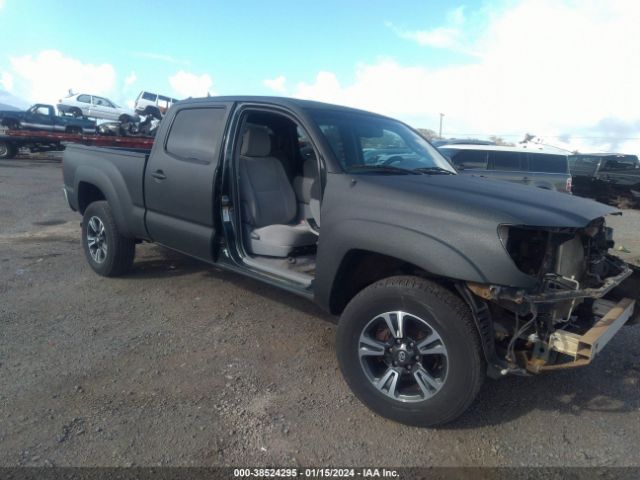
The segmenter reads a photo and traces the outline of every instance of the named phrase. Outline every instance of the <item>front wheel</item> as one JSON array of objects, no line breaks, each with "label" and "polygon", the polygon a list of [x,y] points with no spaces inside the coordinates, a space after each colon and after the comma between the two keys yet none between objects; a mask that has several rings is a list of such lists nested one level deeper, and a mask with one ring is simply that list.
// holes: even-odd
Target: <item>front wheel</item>
[{"label": "front wheel", "polygon": [[405,424],[424,427],[443,424],[454,420],[466,410],[475,398],[483,382],[486,369],[481,349],[479,336],[469,309],[460,298],[439,285],[418,277],[398,276],[379,281],[360,292],[347,306],[340,320],[337,333],[337,352],[340,368],[348,384],[359,399],[377,414]]},{"label": "front wheel", "polygon": [[118,229],[109,204],[105,201],[98,201],[90,204],[85,211],[82,224],[82,240],[85,253],[88,262],[94,271],[100,275],[108,277],[118,276],[125,273],[131,268],[135,253],[135,240],[121,235]]}]

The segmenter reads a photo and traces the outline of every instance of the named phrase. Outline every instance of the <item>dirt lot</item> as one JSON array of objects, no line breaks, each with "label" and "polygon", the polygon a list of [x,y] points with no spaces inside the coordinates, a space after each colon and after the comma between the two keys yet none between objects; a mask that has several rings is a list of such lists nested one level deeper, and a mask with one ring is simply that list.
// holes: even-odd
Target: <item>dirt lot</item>
[{"label": "dirt lot", "polygon": [[[589,368],[530,378],[509,378],[499,382],[487,381],[476,403],[460,421],[446,428],[433,430],[404,427],[373,415],[353,397],[340,376],[334,354],[334,320],[303,299],[149,245],[138,246],[134,272],[122,279],[104,279],[94,274],[86,264],[79,241],[79,216],[68,209],[61,192],[61,171],[59,162],[41,158],[0,162],[0,465],[342,465],[416,466],[457,465],[640,465],[640,326],[626,327]],[[640,211],[625,211],[623,217],[610,219],[628,259],[640,261]]]}]

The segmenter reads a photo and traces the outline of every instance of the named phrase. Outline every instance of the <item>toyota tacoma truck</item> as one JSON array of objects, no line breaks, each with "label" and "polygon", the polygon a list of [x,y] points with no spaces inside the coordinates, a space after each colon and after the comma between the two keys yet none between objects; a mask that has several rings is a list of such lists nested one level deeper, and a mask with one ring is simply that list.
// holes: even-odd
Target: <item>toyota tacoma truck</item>
[{"label": "toyota tacoma truck", "polygon": [[638,321],[639,270],[611,254],[614,240],[605,218],[621,212],[595,201],[488,179],[458,174],[452,165],[413,129],[396,120],[368,112],[315,102],[271,97],[216,97],[186,100],[169,108],[150,151],[100,148],[72,145],[64,152],[64,190],[70,207],[83,215],[81,241],[90,267],[102,276],[120,276],[133,266],[136,243],[152,242],[309,298],[339,318],[336,343],[338,361],[345,380],[359,399],[378,414],[409,425],[431,426],[450,422],[463,413],[474,400],[486,376],[527,375],[588,365],[624,324]]}]

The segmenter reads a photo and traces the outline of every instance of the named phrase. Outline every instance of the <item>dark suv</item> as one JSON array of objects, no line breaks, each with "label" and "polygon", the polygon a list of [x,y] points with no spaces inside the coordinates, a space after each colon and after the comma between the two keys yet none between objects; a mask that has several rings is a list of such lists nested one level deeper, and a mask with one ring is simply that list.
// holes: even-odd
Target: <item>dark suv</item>
[{"label": "dark suv", "polygon": [[449,144],[438,147],[441,152],[450,159],[457,169],[462,173],[471,174],[563,192],[571,193],[572,179],[569,171],[567,155],[530,150],[520,147],[511,147],[491,145],[461,144]]}]

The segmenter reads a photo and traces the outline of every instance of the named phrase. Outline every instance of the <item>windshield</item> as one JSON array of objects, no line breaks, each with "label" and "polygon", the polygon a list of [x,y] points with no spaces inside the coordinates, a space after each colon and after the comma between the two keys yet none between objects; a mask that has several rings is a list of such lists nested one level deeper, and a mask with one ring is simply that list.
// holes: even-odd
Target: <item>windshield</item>
[{"label": "windshield", "polygon": [[403,124],[399,122],[370,115],[334,110],[311,109],[309,112],[330,145],[334,154],[344,170],[350,173],[437,173],[456,174],[455,168],[433,147],[419,135]]}]

